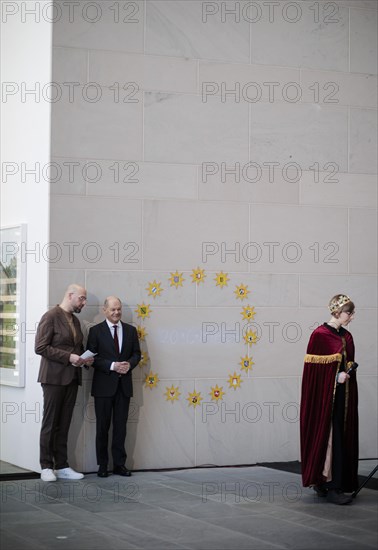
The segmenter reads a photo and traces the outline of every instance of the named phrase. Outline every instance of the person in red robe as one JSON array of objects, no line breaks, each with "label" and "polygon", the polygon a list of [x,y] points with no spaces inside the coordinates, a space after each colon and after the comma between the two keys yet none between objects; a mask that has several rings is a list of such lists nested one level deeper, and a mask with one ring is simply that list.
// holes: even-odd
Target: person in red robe
[{"label": "person in red robe", "polygon": [[339,293],[328,302],[332,318],[312,332],[304,362],[300,411],[301,466],[303,486],[313,487],[318,495],[326,497],[327,501],[339,504],[349,504],[352,500],[352,496],[344,494],[356,490],[358,485],[358,398],[354,342],[351,333],[344,328],[352,321],[355,311],[355,306],[349,297]]}]

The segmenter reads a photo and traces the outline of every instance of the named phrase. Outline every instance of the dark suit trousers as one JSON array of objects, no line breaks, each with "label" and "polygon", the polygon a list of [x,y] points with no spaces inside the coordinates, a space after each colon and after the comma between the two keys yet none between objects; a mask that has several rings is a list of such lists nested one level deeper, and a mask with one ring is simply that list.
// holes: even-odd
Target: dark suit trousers
[{"label": "dark suit trousers", "polygon": [[67,443],[69,430],[76,399],[78,388],[78,382],[75,380],[69,384],[65,386],[46,384],[42,384],[44,403],[43,417],[40,438],[40,463],[42,469],[48,468],[52,468],[60,469],[68,467],[67,456]]},{"label": "dark suit trousers", "polygon": [[128,414],[130,401],[130,397],[124,396],[120,382],[115,395],[111,397],[94,397],[96,420],[96,452],[98,465],[107,466],[108,462],[108,434],[110,427],[111,421],[113,418],[112,447],[113,466],[124,466],[126,462],[126,457],[125,444]]}]

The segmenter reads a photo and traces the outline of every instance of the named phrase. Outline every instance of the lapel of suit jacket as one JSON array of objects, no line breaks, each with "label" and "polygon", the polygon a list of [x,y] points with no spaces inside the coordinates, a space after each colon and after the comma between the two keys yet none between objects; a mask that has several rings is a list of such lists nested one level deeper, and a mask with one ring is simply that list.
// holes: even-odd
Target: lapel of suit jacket
[{"label": "lapel of suit jacket", "polygon": [[122,327],[122,346],[120,352],[121,353],[124,351],[127,339],[127,336],[128,328],[127,324],[121,321]]},{"label": "lapel of suit jacket", "polygon": [[108,325],[106,320],[105,319],[101,325],[101,328],[106,344],[111,349],[115,348],[114,347],[114,339],[112,335],[112,333]]}]

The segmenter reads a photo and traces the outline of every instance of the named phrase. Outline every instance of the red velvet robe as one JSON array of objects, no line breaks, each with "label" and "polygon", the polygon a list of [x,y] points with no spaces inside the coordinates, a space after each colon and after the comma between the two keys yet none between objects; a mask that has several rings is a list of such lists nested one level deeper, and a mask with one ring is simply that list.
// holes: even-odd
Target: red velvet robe
[{"label": "red velvet robe", "polygon": [[[339,333],[326,324],[317,328],[312,334],[310,338],[305,359],[302,382],[302,392],[300,410],[300,428],[302,475],[303,486],[320,485],[330,480],[332,471],[332,444],[330,447],[333,406],[336,388],[336,375],[341,370],[348,370],[354,360],[354,344],[352,336],[346,329],[341,328]],[[358,468],[358,400],[356,371],[353,371],[346,382],[345,393],[344,436],[343,454],[344,458],[343,469],[343,490],[349,492],[354,491],[358,486],[357,472]]]}]

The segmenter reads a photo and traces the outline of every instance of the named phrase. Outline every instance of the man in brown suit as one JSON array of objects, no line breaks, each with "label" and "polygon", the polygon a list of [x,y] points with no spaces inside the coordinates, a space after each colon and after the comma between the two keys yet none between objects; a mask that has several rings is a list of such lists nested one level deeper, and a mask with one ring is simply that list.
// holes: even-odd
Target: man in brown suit
[{"label": "man in brown suit", "polygon": [[67,289],[61,304],[54,307],[43,315],[38,326],[35,342],[35,352],[42,356],[38,379],[42,386],[44,403],[43,416],[40,438],[40,448],[41,480],[46,481],[55,481],[59,478],[64,479],[82,479],[84,476],[70,468],[67,461],[67,446],[68,434],[79,385],[81,385],[81,368],[85,363],[90,364],[94,360],[84,361],[79,357],[83,351],[83,337],[78,318],[73,313],[80,313],[86,302],[87,296],[85,288],[72,283]]}]

